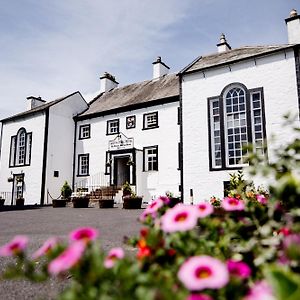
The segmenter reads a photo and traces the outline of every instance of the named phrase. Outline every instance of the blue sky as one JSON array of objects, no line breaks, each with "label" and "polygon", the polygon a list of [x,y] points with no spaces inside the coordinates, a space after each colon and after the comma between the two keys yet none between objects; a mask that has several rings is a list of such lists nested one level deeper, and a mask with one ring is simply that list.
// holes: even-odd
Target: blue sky
[{"label": "blue sky", "polygon": [[171,72],[177,72],[198,56],[215,52],[220,34],[224,31],[228,41],[233,48],[244,45],[287,44],[287,35],[284,21],[293,7],[300,13],[300,0],[118,0],[103,1],[99,0],[0,0],[0,119],[22,111],[26,109],[26,96],[39,96],[48,101],[68,94],[78,90],[90,100],[100,89],[99,76],[107,71],[114,75],[121,85],[151,79],[152,75],[152,63],[158,55],[171,67]]}]

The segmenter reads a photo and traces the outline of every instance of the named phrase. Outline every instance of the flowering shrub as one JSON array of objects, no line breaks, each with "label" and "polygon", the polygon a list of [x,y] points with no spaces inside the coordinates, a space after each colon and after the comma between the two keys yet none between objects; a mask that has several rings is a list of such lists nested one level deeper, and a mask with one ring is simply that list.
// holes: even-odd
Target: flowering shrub
[{"label": "flowering shrub", "polygon": [[[202,201],[195,205],[178,204],[173,208],[168,197],[162,196],[152,202],[143,212],[140,218],[142,225],[139,236],[131,238],[128,243],[137,249],[134,257],[125,255],[122,248],[111,249],[107,255],[102,251],[98,240],[99,232],[93,228],[78,228],[70,234],[68,244],[56,238],[49,239],[31,256],[26,253],[28,238],[21,236],[15,237],[12,241],[0,248],[0,256],[14,256],[17,262],[9,266],[2,274],[3,279],[22,276],[34,281],[46,280],[51,276],[62,276],[70,278],[70,284],[59,297],[63,299],[130,299],[157,300],[161,299],[213,300],[272,300],[276,299],[293,300],[300,299],[300,212],[299,208],[300,190],[300,181],[296,170],[300,170],[300,140],[295,140],[279,153],[278,161],[268,166],[268,174],[278,181],[270,187],[271,194],[261,188],[256,189],[252,184],[243,180],[242,173],[232,177],[233,185],[224,199],[212,199],[208,202]],[[267,167],[261,166],[264,175]],[[261,171],[257,164],[255,172]]]}]

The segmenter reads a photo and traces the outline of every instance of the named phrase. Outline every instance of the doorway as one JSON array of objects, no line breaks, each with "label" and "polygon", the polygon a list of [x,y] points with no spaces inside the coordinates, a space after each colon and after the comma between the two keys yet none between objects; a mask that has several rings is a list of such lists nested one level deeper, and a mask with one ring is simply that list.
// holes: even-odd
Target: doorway
[{"label": "doorway", "polygon": [[119,187],[121,187],[126,181],[129,182],[130,182],[130,167],[128,164],[128,163],[130,156],[122,156],[120,157],[115,157],[114,160],[114,184]]}]

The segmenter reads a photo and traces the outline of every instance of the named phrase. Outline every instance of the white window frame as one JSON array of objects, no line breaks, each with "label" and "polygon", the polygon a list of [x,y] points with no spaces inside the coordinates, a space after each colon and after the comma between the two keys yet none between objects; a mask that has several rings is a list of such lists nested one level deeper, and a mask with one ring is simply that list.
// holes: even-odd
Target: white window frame
[{"label": "white window frame", "polygon": [[144,171],[148,172],[151,171],[158,171],[158,146],[157,145],[155,146],[144,147],[143,149],[144,163]]},{"label": "white window frame", "polygon": [[78,157],[78,172],[77,176],[89,176],[89,154],[79,154]]},{"label": "white window frame", "polygon": [[107,135],[111,135],[118,134],[120,130],[119,129],[119,119],[115,119],[113,120],[108,120],[107,123]]},{"label": "white window frame", "polygon": [[158,112],[156,111],[157,112],[148,113],[143,115],[144,121],[143,128],[144,130],[149,129],[158,128]]},{"label": "white window frame", "polygon": [[79,130],[79,139],[86,139],[90,138],[90,130],[91,132],[90,124],[86,124],[84,125],[80,125]]}]

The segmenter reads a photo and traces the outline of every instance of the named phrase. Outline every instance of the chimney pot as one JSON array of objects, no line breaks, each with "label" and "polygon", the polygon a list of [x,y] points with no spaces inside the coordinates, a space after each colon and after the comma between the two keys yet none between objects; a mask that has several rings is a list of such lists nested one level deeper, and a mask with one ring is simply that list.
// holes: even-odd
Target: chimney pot
[{"label": "chimney pot", "polygon": [[161,56],[158,56],[156,60],[152,63],[153,65],[153,79],[158,79],[163,76],[169,73],[169,69],[171,69],[162,61]]},{"label": "chimney pot", "polygon": [[300,44],[300,17],[297,13],[296,9],[292,9],[290,13],[289,18],[285,19],[285,21],[287,26],[288,36],[288,43],[291,44]]},{"label": "chimney pot", "polygon": [[222,33],[220,37],[220,42],[218,45],[217,43],[218,53],[226,52],[230,50],[231,50],[231,46],[228,44],[224,33]]},{"label": "chimney pot", "polygon": [[101,93],[106,92],[112,89],[117,87],[119,83],[116,81],[115,76],[114,76],[107,72],[103,72],[105,73],[100,77],[100,86],[101,84],[100,91]]}]

